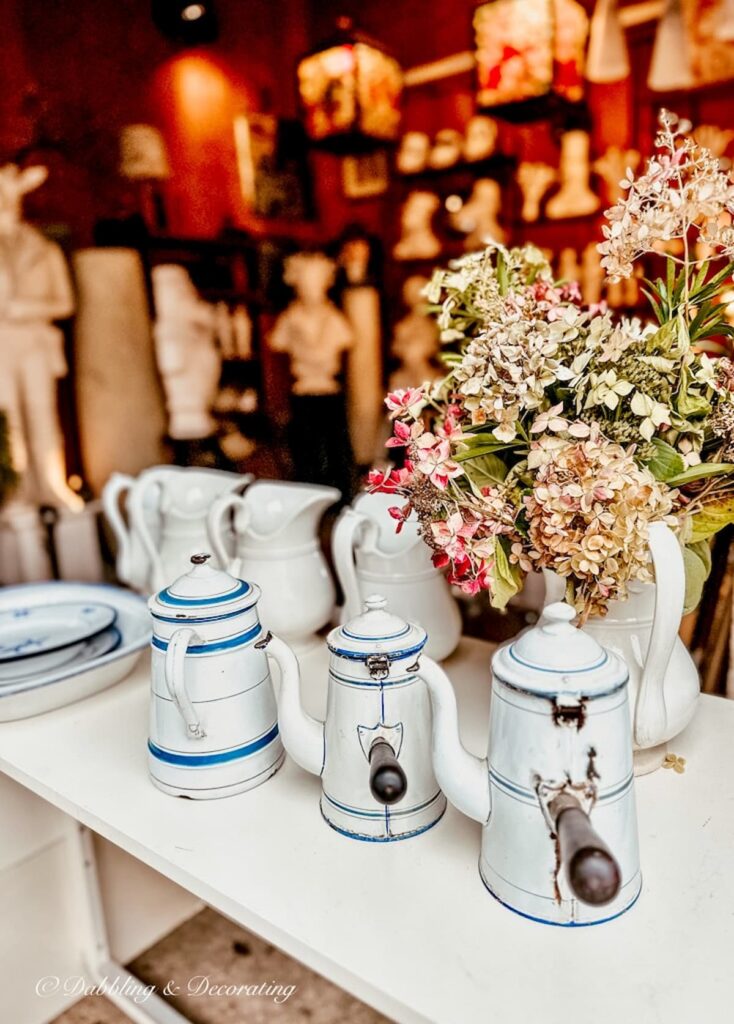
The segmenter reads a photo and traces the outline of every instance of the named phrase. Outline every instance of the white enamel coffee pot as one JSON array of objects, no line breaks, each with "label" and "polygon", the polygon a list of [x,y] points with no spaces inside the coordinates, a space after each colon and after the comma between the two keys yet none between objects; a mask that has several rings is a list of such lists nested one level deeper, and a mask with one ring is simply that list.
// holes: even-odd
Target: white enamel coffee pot
[{"label": "white enamel coffee pot", "polygon": [[255,645],[262,633],[257,610],[259,588],[208,565],[208,553],[191,557],[192,569],[148,601],[153,621],[152,656],[152,682],[148,763],[152,781],[158,788],[172,795],[203,799],[232,795],[254,787],[267,780],[281,766],[284,755],[278,728],[276,703],[266,655]]},{"label": "white enamel coffee pot", "polygon": [[429,549],[420,537],[417,520],[408,520],[399,534],[395,530],[395,524],[388,514],[388,509],[397,501],[393,495],[378,493],[363,493],[356,498],[351,507],[343,510],[336,524],[332,540],[332,552],[336,571],[344,593],[344,604],[341,616],[342,622],[358,614],[367,596],[377,590],[384,595],[392,612],[421,625],[427,632],[426,654],[438,660],[444,660],[456,649],[461,636],[461,616],[444,574],[433,566]]},{"label": "white enamel coffee pot", "polygon": [[280,726],[285,748],[297,763],[322,779],[321,812],[327,824],[347,837],[375,842],[390,842],[423,833],[440,819],[447,803],[436,782],[431,761],[431,708],[428,693],[418,673],[417,660],[426,643],[426,632],[387,611],[385,599],[376,595],[367,599],[364,612],[346,624],[331,631],[327,639],[330,655],[326,722],[314,720],[301,707],[298,662],[286,643],[270,635],[263,643],[282,671],[278,701]]},{"label": "white enamel coffee pot", "polygon": [[601,647],[593,637],[571,625],[576,612],[564,603],[547,606],[538,625],[498,649],[493,658],[488,759],[478,758],[464,750],[458,735],[456,697],[447,675],[434,663],[424,662],[420,671],[429,689],[433,706],[433,758],[438,783],[457,808],[483,825],[479,869],[484,885],[500,902],[524,916],[554,925],[587,925],[607,921],[633,906],[641,887],[627,688],[627,669],[620,657]]},{"label": "white enamel coffee pot", "polygon": [[[213,502],[223,494],[239,493],[252,482],[252,477],[215,469],[162,466],[144,472],[129,493],[128,508],[132,531],[139,536],[149,564],[148,586],[149,592],[161,589],[170,581],[185,571],[192,553],[208,549],[207,517]],[[157,509],[160,524],[156,534],[150,528],[150,507]]]},{"label": "white enamel coffee pot", "polygon": [[[335,587],[320,546],[319,527],[324,511],[340,499],[340,492],[334,488],[311,484],[260,480],[252,484],[242,496],[228,492],[212,505],[208,518],[208,530],[211,545],[221,565],[228,567],[229,571],[257,583],[262,592],[260,615],[264,626],[281,636],[300,652],[320,642],[315,632],[331,621],[336,596]],[[228,549],[227,538],[232,526],[234,530],[234,550]]]}]

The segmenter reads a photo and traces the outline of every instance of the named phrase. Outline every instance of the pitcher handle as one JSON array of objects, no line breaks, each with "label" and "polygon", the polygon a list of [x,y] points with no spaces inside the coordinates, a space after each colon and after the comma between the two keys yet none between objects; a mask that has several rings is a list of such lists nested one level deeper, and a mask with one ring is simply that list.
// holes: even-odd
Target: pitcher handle
[{"label": "pitcher handle", "polygon": [[148,582],[151,590],[155,592],[163,588],[172,581],[166,579],[160,554],[146,522],[144,501],[143,497],[149,486],[156,486],[162,491],[161,485],[154,479],[149,479],[144,476],[137,481],[131,489],[129,499],[129,510],[131,525],[139,533],[143,547],[149,559],[151,570],[151,576]]},{"label": "pitcher handle", "polygon": [[634,736],[636,745],[641,748],[656,746],[664,741],[667,725],[667,713],[664,689],[665,675],[678,634],[684,605],[685,587],[684,563],[679,543],[674,533],[664,523],[658,522],[649,526],[649,544],[655,576],[655,603],[653,623],[636,702],[634,721]]},{"label": "pitcher handle", "polygon": [[216,558],[221,568],[237,574],[240,568],[240,559],[232,555],[227,551],[223,538],[223,517],[229,509],[236,508],[235,523],[235,531],[237,535],[246,529],[250,518],[249,510],[243,501],[242,494],[228,493],[221,496],[212,503],[207,518],[207,533]]},{"label": "pitcher handle", "polygon": [[197,639],[195,631],[188,628],[183,628],[176,631],[169,641],[165,656],[164,671],[165,679],[168,690],[180,713],[187,727],[188,734],[193,738],[200,739],[205,737],[206,733],[199,720],[185,686],[185,660],[188,647],[193,640]]},{"label": "pitcher handle", "polygon": [[332,552],[336,573],[344,594],[344,602],[342,611],[345,621],[360,614],[362,610],[362,598],[357,576],[354,553],[359,533],[369,524],[369,519],[352,509],[347,507],[341,514],[335,526],[332,542]]},{"label": "pitcher handle", "polygon": [[131,553],[131,541],[130,532],[121,512],[119,502],[121,497],[125,492],[129,492],[135,482],[133,477],[126,474],[114,472],[109,478],[104,486],[102,493],[102,503],[105,516],[111,527],[116,539],[118,547],[116,561],[116,569],[117,575],[122,582],[129,583],[132,574]]}]

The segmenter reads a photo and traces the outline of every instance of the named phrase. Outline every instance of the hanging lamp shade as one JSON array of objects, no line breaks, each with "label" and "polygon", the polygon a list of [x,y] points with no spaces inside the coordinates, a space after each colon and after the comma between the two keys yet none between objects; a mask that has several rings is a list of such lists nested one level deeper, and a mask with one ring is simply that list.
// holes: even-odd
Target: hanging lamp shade
[{"label": "hanging lamp shade", "polygon": [[400,124],[400,104],[403,82],[400,65],[379,43],[362,33],[354,30],[351,19],[343,18],[337,22],[337,33],[300,60],[297,70],[299,96],[306,132],[313,145],[343,153],[363,152],[397,140]]},{"label": "hanging lamp shade", "polygon": [[586,64],[586,78],[591,82],[602,84],[622,80],[630,74],[630,64],[625,33],[619,18],[618,0],[597,0],[590,26],[589,45]]},{"label": "hanging lamp shade", "polygon": [[649,90],[660,92],[667,92],[691,88],[695,84],[691,64],[690,46],[681,0],[666,0],[665,8],[657,28],[647,83]]},{"label": "hanging lamp shade", "polygon": [[721,0],[717,15],[716,24],[714,30],[714,36],[719,40],[723,42],[734,42],[734,0]]}]

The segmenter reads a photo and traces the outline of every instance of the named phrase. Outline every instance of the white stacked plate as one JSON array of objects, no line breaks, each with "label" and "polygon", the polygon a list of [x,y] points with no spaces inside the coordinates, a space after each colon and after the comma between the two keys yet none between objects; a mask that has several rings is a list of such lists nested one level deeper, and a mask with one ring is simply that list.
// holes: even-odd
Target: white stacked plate
[{"label": "white stacked plate", "polygon": [[144,598],[118,587],[96,584],[52,581],[0,588],[0,721],[7,721],[43,713],[91,695],[117,682],[129,673],[150,639],[149,616]]}]

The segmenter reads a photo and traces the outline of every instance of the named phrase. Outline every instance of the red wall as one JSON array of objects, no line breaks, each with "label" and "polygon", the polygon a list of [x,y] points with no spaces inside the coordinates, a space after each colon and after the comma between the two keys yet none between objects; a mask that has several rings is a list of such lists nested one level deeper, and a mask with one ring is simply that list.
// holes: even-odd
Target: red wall
[{"label": "red wall", "polygon": [[245,225],[248,215],[241,200],[236,173],[232,118],[252,110],[291,114],[295,111],[293,68],[296,55],[307,47],[302,0],[216,0],[221,30],[219,42],[194,50],[183,50],[165,39],[152,24],[148,0],[0,0],[0,16],[4,34],[0,49],[0,160],[43,137],[34,157],[50,164],[52,173],[48,183],[28,201],[28,214],[47,221],[63,221],[72,225],[75,241],[86,242],[95,219],[135,209],[135,199],[117,173],[119,127],[140,120],[159,126],[169,147],[173,176],[166,186],[171,231],[178,234],[213,235],[226,217]]}]

